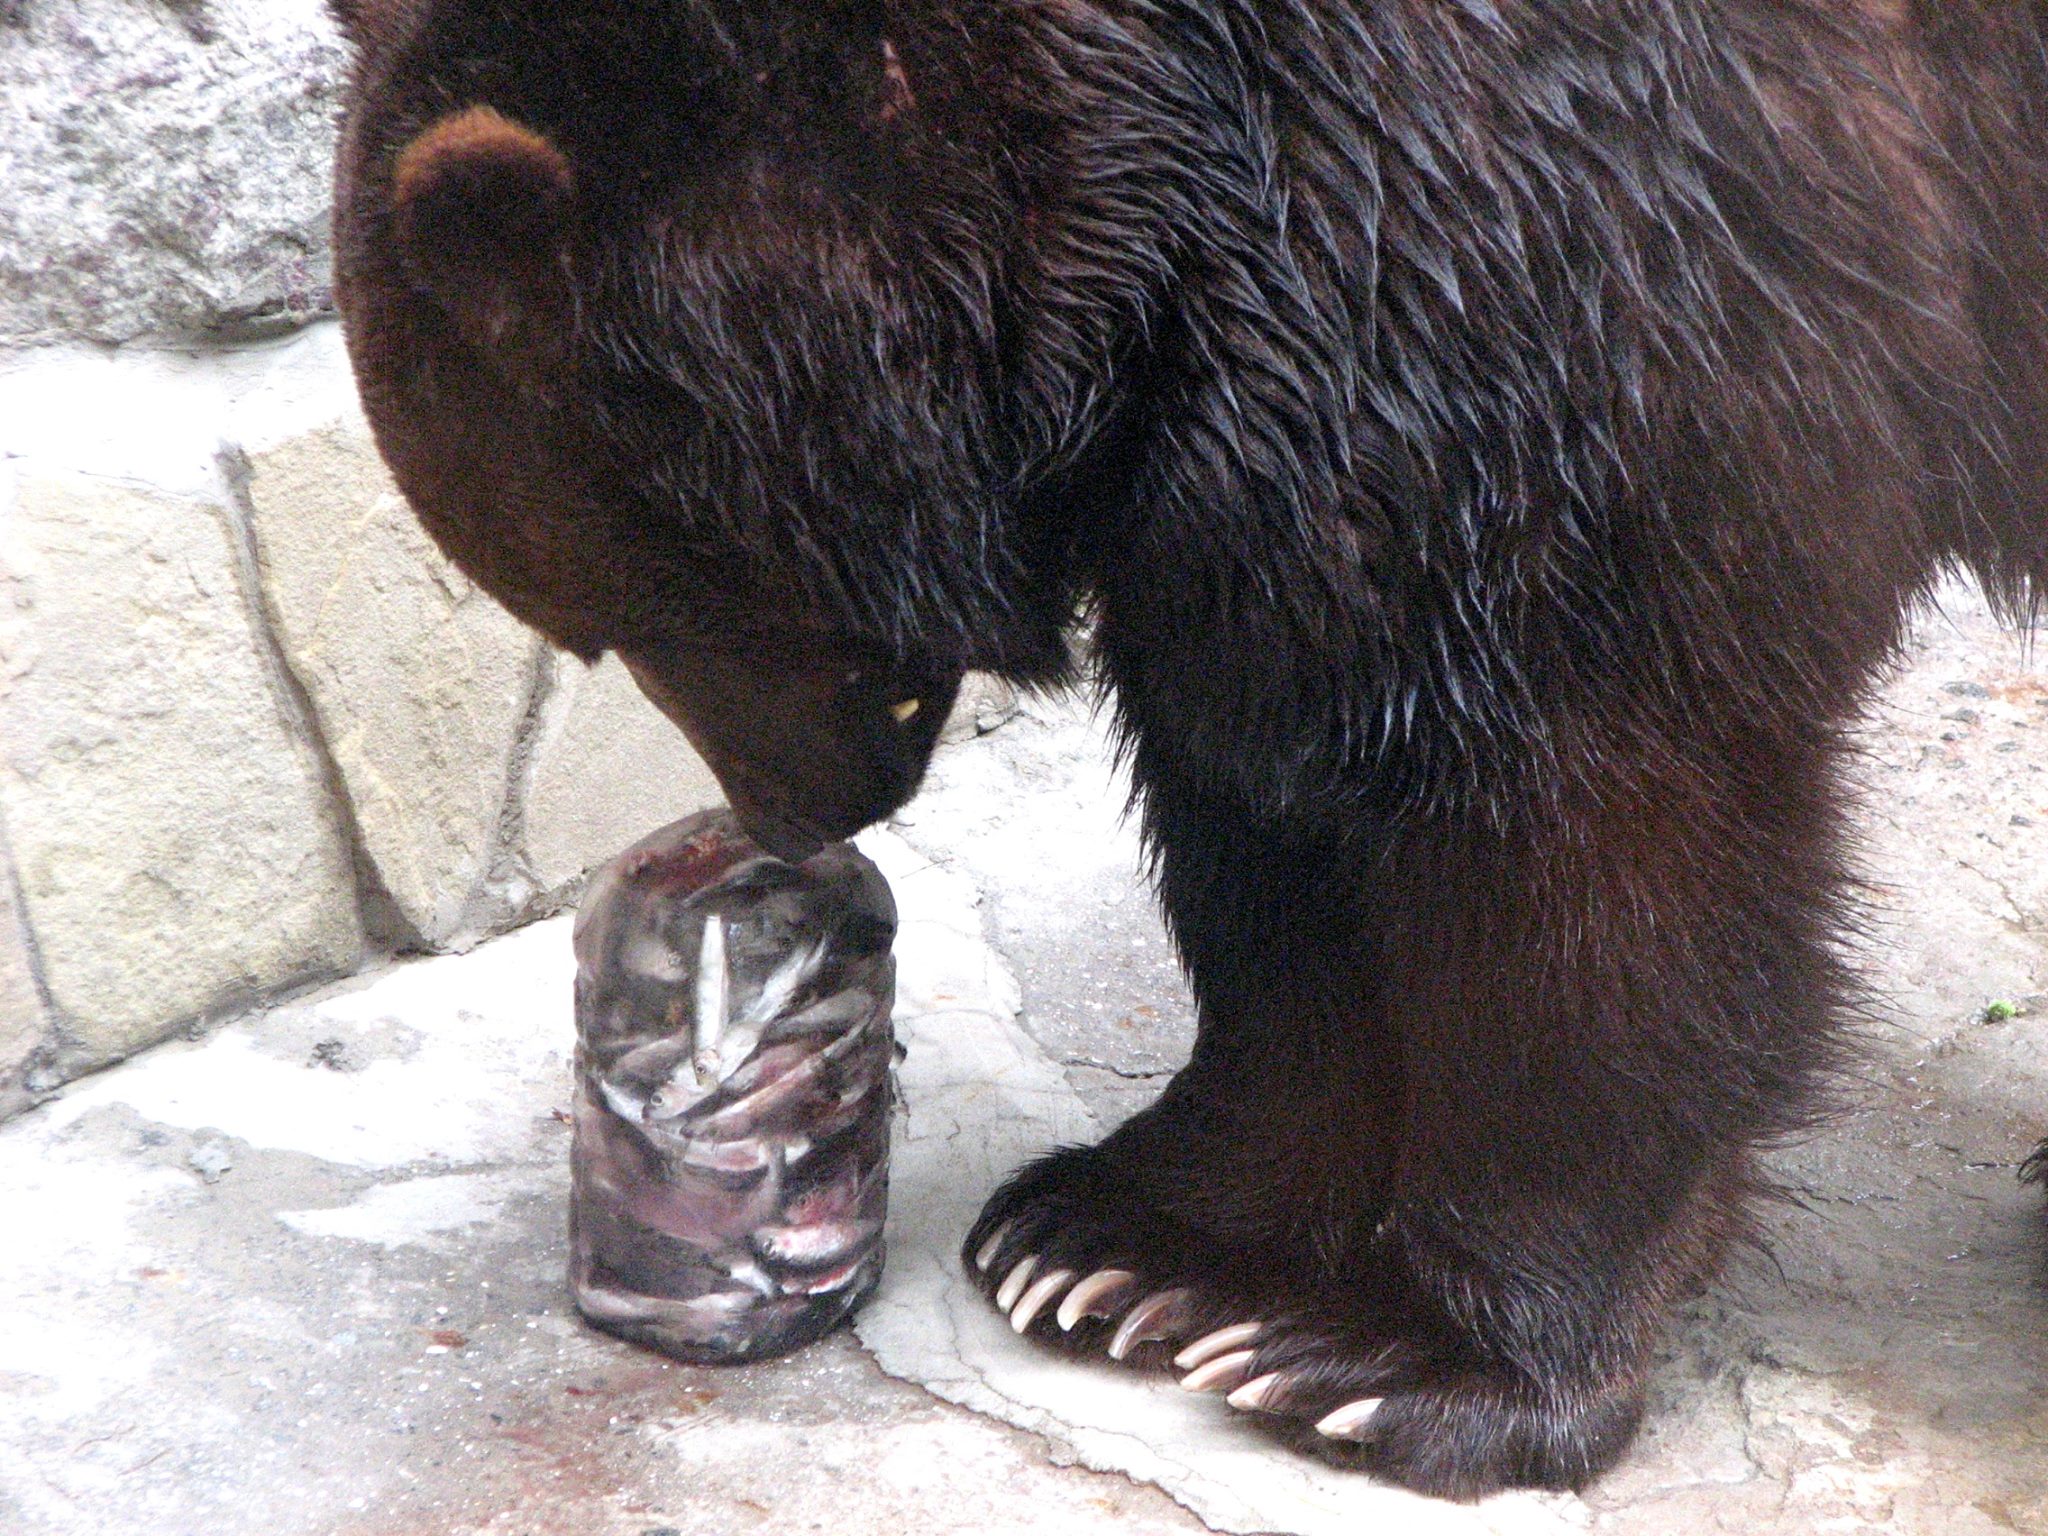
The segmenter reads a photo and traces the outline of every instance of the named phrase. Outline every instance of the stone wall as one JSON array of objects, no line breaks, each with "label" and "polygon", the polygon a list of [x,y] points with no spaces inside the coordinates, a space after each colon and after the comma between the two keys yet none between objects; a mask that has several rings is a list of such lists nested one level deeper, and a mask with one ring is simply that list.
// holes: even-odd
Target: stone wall
[{"label": "stone wall", "polygon": [[0,340],[0,1115],[151,1042],[404,951],[458,949],[570,900],[588,868],[651,827],[719,798],[709,773],[611,661],[591,671],[548,651],[437,556],[388,482],[357,411],[327,287],[327,171],[344,54],[316,0],[0,0]]}]

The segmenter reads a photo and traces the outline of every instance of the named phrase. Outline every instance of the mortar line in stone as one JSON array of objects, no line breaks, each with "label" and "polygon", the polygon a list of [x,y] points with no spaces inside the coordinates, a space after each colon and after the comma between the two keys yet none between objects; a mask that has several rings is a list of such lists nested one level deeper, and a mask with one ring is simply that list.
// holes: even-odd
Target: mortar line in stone
[{"label": "mortar line in stone", "polygon": [[[65,1025],[47,981],[43,959],[9,841],[4,813],[0,813],[0,881],[6,882],[15,928],[41,1018],[41,1034],[22,1065],[18,1089],[0,1096],[0,1121],[44,1097],[28,1083],[48,1068],[51,1057],[60,1055],[69,1041]],[[0,452],[0,521],[13,516],[19,481],[18,455],[11,450]],[[15,348],[0,349],[0,364],[12,358]]]},{"label": "mortar line in stone", "polygon": [[227,511],[236,571],[258,649],[288,729],[311,751],[350,864],[357,914],[371,948],[388,953],[425,952],[429,947],[423,935],[406,917],[382,877],[359,820],[344,775],[325,734],[305,683],[294,668],[279,636],[279,621],[264,587],[250,486],[254,468],[240,444],[222,443],[217,459],[228,491]]},{"label": "mortar line in stone", "polygon": [[[32,1086],[30,1082],[48,1069],[70,1049],[76,1049],[76,1042],[48,984],[40,944],[28,916],[29,910],[7,833],[4,817],[0,817],[0,878],[7,882],[18,938],[47,1031],[24,1063],[20,1083],[28,1103],[41,1102],[48,1094]],[[4,1097],[0,1099],[0,1120],[12,1113]]]},{"label": "mortar line in stone", "polygon": [[[560,689],[559,662],[544,641],[535,640],[527,691],[527,701],[507,758],[505,786],[489,854],[464,903],[462,928],[494,929],[506,925],[516,926],[548,914],[547,893],[519,853],[525,834],[527,800],[531,792],[548,706]],[[493,922],[494,894],[503,903]],[[510,894],[522,885],[527,888],[513,901]]]}]

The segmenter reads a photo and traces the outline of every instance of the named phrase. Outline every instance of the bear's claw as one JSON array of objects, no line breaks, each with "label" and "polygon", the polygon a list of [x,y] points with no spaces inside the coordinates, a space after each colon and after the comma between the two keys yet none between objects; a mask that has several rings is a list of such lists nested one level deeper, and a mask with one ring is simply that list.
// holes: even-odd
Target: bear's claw
[{"label": "bear's claw", "polygon": [[1231,1407],[1245,1411],[1278,1411],[1285,1395],[1286,1373],[1275,1371],[1255,1378],[1238,1387],[1227,1395],[1226,1401]]},{"label": "bear's claw", "polygon": [[1055,1317],[1062,1332],[1070,1332],[1083,1319],[1106,1318],[1114,1314],[1117,1298],[1137,1278],[1131,1271],[1119,1269],[1103,1269],[1076,1284],[1063,1300]]},{"label": "bear's claw", "polygon": [[1337,1409],[1318,1421],[1315,1430],[1326,1438],[1342,1440],[1358,1440],[1383,1406],[1384,1398],[1370,1398],[1352,1402]]},{"label": "bear's claw", "polygon": [[1061,1268],[1043,1275],[1022,1292],[1010,1316],[1010,1323],[1016,1333],[1023,1334],[1047,1304],[1059,1295],[1075,1278],[1074,1270]]},{"label": "bear's claw", "polygon": [[1192,1393],[1205,1393],[1220,1390],[1234,1390],[1251,1378],[1256,1352],[1250,1348],[1220,1355],[1188,1373],[1180,1382],[1181,1388]]},{"label": "bear's claw", "polygon": [[1252,1342],[1261,1331],[1261,1324],[1249,1322],[1218,1329],[1189,1345],[1175,1356],[1173,1363],[1176,1368],[1185,1371],[1192,1371],[1218,1356]]},{"label": "bear's claw", "polygon": [[974,1261],[976,1270],[981,1273],[987,1273],[1011,1227],[1012,1223],[1006,1221],[999,1225],[977,1252]]},{"label": "bear's claw", "polygon": [[994,1301],[998,1309],[1006,1314],[1010,1313],[1019,1299],[1031,1282],[1039,1261],[1035,1255],[1028,1255],[1011,1267],[995,1294]]},{"label": "bear's claw", "polygon": [[1193,1298],[1191,1292],[1182,1288],[1152,1294],[1134,1307],[1116,1331],[1108,1347],[1108,1356],[1117,1361],[1124,1361],[1133,1349],[1143,1343],[1171,1339],[1184,1322]]}]

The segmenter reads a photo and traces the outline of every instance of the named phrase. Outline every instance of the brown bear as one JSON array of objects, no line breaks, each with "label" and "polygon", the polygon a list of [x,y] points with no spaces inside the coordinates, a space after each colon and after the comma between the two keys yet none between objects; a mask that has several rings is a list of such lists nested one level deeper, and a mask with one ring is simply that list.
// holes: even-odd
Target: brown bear
[{"label": "brown bear", "polygon": [[1094,1148],[1063,1150],[1015,1174],[966,1240],[965,1261],[1020,1329],[1055,1346],[1177,1368],[1288,1440],[1435,1494],[1584,1484],[1627,1444],[1661,1319],[1746,1234],[1758,1146],[1811,1120],[1840,1054],[1843,733],[1898,646],[1903,612],[1948,565],[1973,569],[2007,612],[2029,611],[2048,563],[2048,0],[336,0],[359,53],[339,170],[338,290],[367,409],[400,483],[443,549],[515,613],[583,658],[614,650],[703,752],[760,840],[795,860],[908,798],[963,670],[1048,686],[1074,673],[1077,634],[1116,710],[1167,917],[1200,1004],[1195,1055],[1159,1101]]}]

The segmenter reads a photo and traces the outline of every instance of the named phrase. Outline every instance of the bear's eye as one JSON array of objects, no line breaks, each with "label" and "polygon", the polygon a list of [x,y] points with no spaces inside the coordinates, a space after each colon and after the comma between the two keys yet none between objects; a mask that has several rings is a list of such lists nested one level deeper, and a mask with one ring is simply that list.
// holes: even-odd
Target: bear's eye
[{"label": "bear's eye", "polygon": [[922,707],[920,699],[913,698],[891,705],[891,713],[899,723],[907,723],[915,717]]}]

